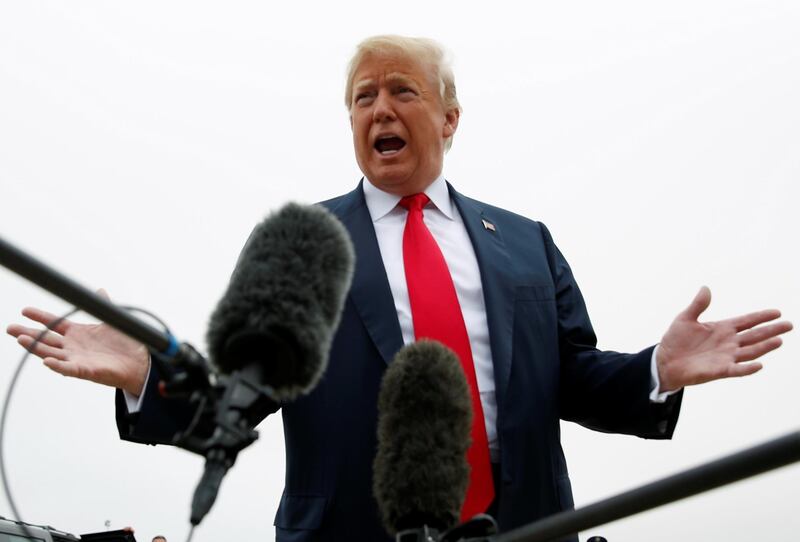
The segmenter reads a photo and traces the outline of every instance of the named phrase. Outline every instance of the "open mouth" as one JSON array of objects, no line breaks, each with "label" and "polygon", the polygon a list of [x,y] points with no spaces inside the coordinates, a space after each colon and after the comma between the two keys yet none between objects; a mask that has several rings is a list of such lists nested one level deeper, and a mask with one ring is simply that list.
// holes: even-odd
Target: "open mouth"
[{"label": "open mouth", "polygon": [[382,136],[377,138],[374,144],[374,148],[383,156],[390,156],[398,153],[406,144],[402,138],[395,136]]}]

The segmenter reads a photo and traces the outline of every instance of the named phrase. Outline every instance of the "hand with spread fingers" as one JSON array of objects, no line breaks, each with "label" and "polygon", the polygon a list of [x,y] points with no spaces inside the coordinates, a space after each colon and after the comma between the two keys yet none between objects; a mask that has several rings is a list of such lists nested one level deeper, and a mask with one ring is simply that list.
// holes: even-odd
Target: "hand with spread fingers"
[{"label": "hand with spread fingers", "polygon": [[778,336],[792,330],[791,322],[783,321],[767,324],[778,319],[782,314],[774,309],[755,312],[716,322],[699,322],[698,318],[710,306],[711,292],[707,287],[702,287],[689,306],[676,317],[663,337],[658,349],[656,360],[661,392],[673,391],[688,386],[724,378],[746,376],[762,369],[762,363],[753,361],[782,345],[782,339]]},{"label": "hand with spread fingers", "polygon": [[[18,324],[8,325],[7,333],[17,338],[18,343],[43,360],[45,366],[60,374],[123,389],[136,396],[140,394],[144,386],[149,367],[149,353],[144,345],[130,338],[106,324],[81,324],[65,320],[58,324],[50,331],[30,350],[42,330]],[[21,312],[28,319],[46,326],[57,319],[55,315],[36,308],[28,307]],[[108,297],[101,289],[98,294]]]}]

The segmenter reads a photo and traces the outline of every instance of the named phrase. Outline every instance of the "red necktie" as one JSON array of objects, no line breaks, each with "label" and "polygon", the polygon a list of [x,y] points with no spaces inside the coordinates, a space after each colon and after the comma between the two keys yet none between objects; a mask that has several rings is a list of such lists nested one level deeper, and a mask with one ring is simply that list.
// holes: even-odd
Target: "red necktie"
[{"label": "red necktie", "polygon": [[469,339],[453,282],[445,260],[435,239],[423,221],[423,208],[430,200],[424,193],[403,197],[399,204],[408,210],[403,239],[403,252],[405,272],[416,339],[428,338],[439,341],[454,351],[460,360],[471,392],[473,412],[472,442],[467,454],[470,470],[470,481],[461,515],[462,521],[486,511],[494,497],[494,490],[484,418],[477,383]]}]

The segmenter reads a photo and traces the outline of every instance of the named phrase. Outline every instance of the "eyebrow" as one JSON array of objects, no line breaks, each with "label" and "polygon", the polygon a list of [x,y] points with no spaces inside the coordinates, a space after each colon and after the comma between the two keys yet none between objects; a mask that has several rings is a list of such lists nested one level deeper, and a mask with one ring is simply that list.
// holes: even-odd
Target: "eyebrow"
[{"label": "eyebrow", "polygon": [[[397,73],[393,73],[386,75],[385,80],[390,84],[417,84],[416,80],[408,76]],[[372,87],[376,84],[374,79],[371,78],[358,81],[353,86],[353,91],[354,93],[366,88]]]},{"label": "eyebrow", "polygon": [[391,83],[412,84],[416,84],[416,81],[412,78],[408,76],[400,74],[389,74],[386,78],[387,82]]},{"label": "eyebrow", "polygon": [[354,93],[368,87],[374,86],[375,83],[373,79],[365,79],[367,80],[362,80],[358,82],[353,85],[353,91]]}]

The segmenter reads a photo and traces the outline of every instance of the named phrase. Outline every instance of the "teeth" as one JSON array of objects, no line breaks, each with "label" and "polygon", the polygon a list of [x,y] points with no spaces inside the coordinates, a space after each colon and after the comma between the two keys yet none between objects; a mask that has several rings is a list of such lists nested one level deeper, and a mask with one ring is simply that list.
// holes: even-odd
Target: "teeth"
[{"label": "teeth", "polygon": [[395,154],[400,151],[398,150],[393,149],[391,150],[385,150],[380,152],[380,154],[385,155],[391,155]]}]

